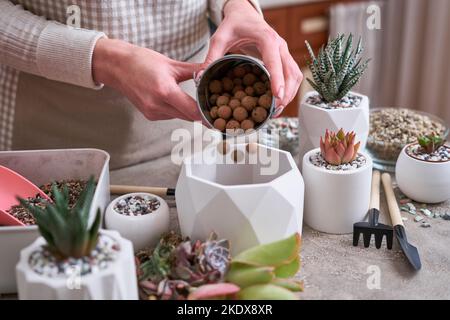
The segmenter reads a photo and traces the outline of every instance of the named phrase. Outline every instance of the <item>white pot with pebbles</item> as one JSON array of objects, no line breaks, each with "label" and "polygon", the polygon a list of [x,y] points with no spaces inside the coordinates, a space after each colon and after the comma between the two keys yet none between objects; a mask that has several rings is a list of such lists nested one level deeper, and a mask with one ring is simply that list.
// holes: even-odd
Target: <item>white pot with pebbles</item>
[{"label": "white pot with pebbles", "polygon": [[372,169],[372,160],[367,154],[358,151],[360,143],[354,144],[355,134],[351,133],[345,134],[341,129],[337,134],[326,131],[324,139],[320,139],[320,148],[311,150],[304,155],[302,172],[305,184],[305,209],[304,216],[306,224],[319,231],[334,234],[344,234],[353,232],[353,223],[364,220],[369,204]]},{"label": "white pot with pebbles", "polygon": [[132,193],[124,195],[113,200],[107,208],[105,216],[105,222],[106,228],[116,230],[125,238],[132,242],[135,251],[156,245],[163,233],[169,231],[170,222],[169,209],[168,205],[165,200],[158,196],[146,193]]},{"label": "white pot with pebbles", "polygon": [[419,138],[419,143],[410,144],[404,147],[396,163],[396,177],[397,183],[401,191],[408,197],[416,202],[427,203],[438,203],[450,199],[450,148],[442,137],[433,134]]},{"label": "white pot with pebbles", "polygon": [[358,58],[362,51],[361,39],[355,51],[351,51],[353,39],[350,34],[344,44],[344,35],[341,35],[329,41],[324,50],[320,51],[316,58],[309,44],[307,45],[311,58],[309,65],[314,79],[307,79],[315,91],[311,91],[304,96],[299,111],[300,160],[307,151],[319,147],[319,138],[326,129],[336,131],[342,128],[346,131],[352,131],[356,133],[356,137],[361,143],[361,149],[365,149],[369,128],[369,97],[350,91],[357,83],[368,65],[368,61],[358,64]]},{"label": "white pot with pebbles", "polygon": [[134,300],[138,298],[135,263],[133,247],[131,242],[123,238],[116,231],[98,230],[102,220],[99,209],[91,226],[88,222],[89,214],[95,187],[94,181],[91,179],[79,200],[72,209],[68,206],[68,196],[60,192],[55,192],[55,204],[48,204],[44,208],[22,201],[22,205],[32,212],[36,219],[36,223],[42,236],[20,252],[20,260],[16,267],[16,273],[19,299],[53,299],[75,300],[82,299],[95,300],[124,299]]}]

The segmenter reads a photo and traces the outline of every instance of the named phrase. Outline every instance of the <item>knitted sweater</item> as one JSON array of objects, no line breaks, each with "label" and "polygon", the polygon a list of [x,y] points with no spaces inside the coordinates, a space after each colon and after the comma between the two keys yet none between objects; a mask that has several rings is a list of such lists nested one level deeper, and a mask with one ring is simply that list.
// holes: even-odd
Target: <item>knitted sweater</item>
[{"label": "knitted sweater", "polygon": [[[97,40],[102,37],[118,38],[140,46],[152,49],[177,60],[202,62],[206,54],[209,36],[208,17],[217,25],[222,21],[222,10],[226,0],[64,0],[0,0],[0,150],[15,149],[38,149],[88,147],[101,148],[111,153],[113,169],[154,159],[168,154],[171,149],[170,134],[175,128],[187,127],[186,121],[176,120],[148,122],[126,98],[111,88],[94,83],[92,76],[92,54]],[[193,95],[194,87],[192,81],[182,84],[187,92]],[[257,8],[257,1],[251,0]]]}]

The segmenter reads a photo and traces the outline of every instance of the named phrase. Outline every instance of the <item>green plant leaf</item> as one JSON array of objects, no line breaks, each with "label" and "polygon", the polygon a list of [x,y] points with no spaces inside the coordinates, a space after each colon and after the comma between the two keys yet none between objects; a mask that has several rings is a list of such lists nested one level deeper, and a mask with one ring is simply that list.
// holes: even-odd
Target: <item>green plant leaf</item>
[{"label": "green plant leaf", "polygon": [[289,278],[295,276],[298,271],[299,271],[300,267],[300,258],[298,254],[296,258],[295,258],[291,261],[289,263],[278,266],[275,270],[275,275],[280,278]]},{"label": "green plant leaf", "polygon": [[291,291],[295,292],[299,292],[303,291],[303,283],[304,282],[291,279],[284,279],[276,278],[272,280],[271,284],[273,284],[284,288]]},{"label": "green plant leaf", "polygon": [[237,297],[242,300],[298,300],[298,297],[291,291],[279,286],[272,284],[263,284],[261,285],[256,285],[245,288],[238,292]]},{"label": "green plant leaf", "polygon": [[232,263],[230,269],[226,275],[226,281],[233,283],[237,285],[242,288],[257,284],[261,284],[268,283],[275,277],[274,271],[274,267],[266,266],[260,267],[256,267],[244,264],[236,263]]},{"label": "green plant leaf", "polygon": [[244,251],[235,257],[231,263],[235,262],[257,266],[275,266],[275,267],[289,263],[298,256],[299,252],[301,239],[299,234],[297,232],[291,236],[282,240],[257,246]]}]

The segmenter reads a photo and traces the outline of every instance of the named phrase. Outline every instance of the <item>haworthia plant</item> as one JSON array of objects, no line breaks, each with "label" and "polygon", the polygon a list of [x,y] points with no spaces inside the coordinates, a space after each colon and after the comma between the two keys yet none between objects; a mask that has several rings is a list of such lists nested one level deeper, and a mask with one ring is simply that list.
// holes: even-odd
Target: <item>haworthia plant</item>
[{"label": "haworthia plant", "polygon": [[95,190],[95,182],[92,176],[72,210],[69,206],[69,193],[66,186],[61,192],[54,183],[52,187],[52,192],[54,199],[54,203],[49,203],[43,208],[30,204],[25,199],[19,199],[21,205],[28,209],[34,216],[40,232],[47,242],[47,248],[57,259],[62,260],[69,257],[80,258],[85,256],[89,256],[97,244],[99,228],[101,223],[101,216],[100,209],[97,210],[93,224],[89,227],[89,214]]},{"label": "haworthia plant", "polygon": [[308,41],[305,41],[311,60],[307,61],[314,79],[306,79],[327,103],[337,101],[345,97],[350,90],[357,84],[368,65],[370,59],[362,63],[361,55],[363,50],[361,38],[359,40],[355,50],[353,47],[353,35],[349,34],[346,40],[344,35],[342,34],[334,39],[329,39],[326,45],[321,47],[316,57]]}]

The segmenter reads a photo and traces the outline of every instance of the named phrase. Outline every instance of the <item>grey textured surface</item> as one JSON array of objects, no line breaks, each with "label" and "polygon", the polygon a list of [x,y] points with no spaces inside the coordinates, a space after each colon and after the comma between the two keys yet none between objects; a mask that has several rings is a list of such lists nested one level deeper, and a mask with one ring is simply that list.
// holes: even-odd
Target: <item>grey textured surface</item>
[{"label": "grey textured surface", "polygon": [[[301,257],[302,261],[302,268],[297,277],[305,282],[305,290],[301,295],[301,299],[450,299],[450,221],[446,221],[441,218],[424,218],[431,224],[431,228],[422,228],[419,223],[413,221],[414,216],[407,213],[401,214],[408,219],[405,223],[408,238],[411,243],[417,246],[422,260],[422,269],[418,272],[413,272],[396,241],[392,250],[387,249],[384,241],[381,249],[377,250],[374,245],[373,240],[369,248],[364,248],[361,239],[358,247],[352,247],[352,235],[331,235],[317,232],[305,225],[303,229]],[[112,173],[112,182],[117,183],[175,187],[178,169],[175,165],[168,165],[170,159],[162,158],[147,169],[146,163],[134,168]],[[442,204],[433,206],[427,206],[431,211],[443,213],[450,212],[450,201]],[[381,221],[390,224],[390,219],[383,194],[381,200]],[[374,284],[373,279],[373,270],[379,270],[380,282],[380,288],[369,289],[367,282]],[[172,228],[176,230],[178,226],[176,211],[173,201],[170,201],[171,209]]]},{"label": "grey textured surface", "polygon": [[[408,219],[405,224],[409,241],[418,247],[422,262],[422,268],[418,273],[412,270],[395,240],[393,250],[387,250],[384,241],[381,249],[377,250],[372,242],[369,248],[364,248],[361,240],[358,247],[352,247],[352,235],[331,235],[317,232],[304,225],[303,231],[301,256],[302,260],[302,268],[297,277],[305,282],[305,291],[299,295],[303,299],[450,299],[450,221],[446,221],[441,218],[424,218],[431,224],[431,228],[422,228],[419,223],[413,221],[414,216],[407,213],[401,214]],[[171,164],[170,158],[166,157],[154,161],[151,165],[143,164],[133,167],[112,172],[110,181],[114,184],[121,184],[175,187],[178,173],[178,167]],[[175,204],[173,200],[168,202],[171,207],[171,229],[178,230],[178,223]],[[443,213],[450,212],[450,201],[442,204],[433,206],[427,206],[431,211]],[[381,222],[390,223],[384,197],[381,196]],[[368,281],[373,284],[373,270],[379,270],[380,287],[371,289],[367,285]]]}]

